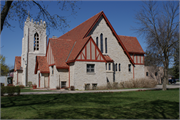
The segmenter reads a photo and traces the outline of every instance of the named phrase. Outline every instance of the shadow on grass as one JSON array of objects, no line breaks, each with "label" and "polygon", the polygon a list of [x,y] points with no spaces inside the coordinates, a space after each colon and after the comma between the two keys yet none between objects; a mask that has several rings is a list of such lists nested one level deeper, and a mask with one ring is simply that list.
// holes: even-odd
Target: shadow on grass
[{"label": "shadow on grass", "polygon": [[[33,116],[26,117],[21,114],[14,116],[14,120],[17,116],[23,119],[179,119],[179,102],[174,102],[167,100],[151,100],[141,99],[141,97],[132,97],[127,95],[127,93],[122,93],[118,94],[118,93],[112,94],[114,93],[110,93],[96,94],[90,93],[88,94],[76,94],[42,95],[34,95],[11,97],[4,97],[1,102],[1,106],[2,110],[8,109],[12,109],[12,111],[15,109],[20,109],[19,114],[22,110],[22,112],[27,111],[27,115],[29,113],[33,114]],[[5,114],[1,114],[2,119],[12,119],[13,117]],[[135,92],[132,94],[136,94]],[[16,107],[13,109],[11,108]]]},{"label": "shadow on grass", "polygon": [[54,109],[43,111],[37,111],[38,115],[35,117],[30,119],[33,119],[78,119],[178,119],[179,117],[179,103],[177,102],[172,102],[161,100],[158,100],[149,102],[143,101],[139,102],[141,103],[136,103],[130,104],[123,106],[110,107],[94,108],[74,108],[58,109]]}]

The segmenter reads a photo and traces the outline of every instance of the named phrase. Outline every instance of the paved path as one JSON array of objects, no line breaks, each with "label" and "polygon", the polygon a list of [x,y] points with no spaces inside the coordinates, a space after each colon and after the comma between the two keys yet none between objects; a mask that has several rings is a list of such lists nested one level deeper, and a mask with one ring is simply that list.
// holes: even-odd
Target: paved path
[{"label": "paved path", "polygon": [[[27,95],[40,94],[60,94],[75,93],[92,93],[107,92],[119,92],[132,91],[147,90],[160,90],[162,89],[162,85],[158,85],[154,88],[147,88],[133,89],[125,89],[111,90],[95,90],[81,91],[73,91],[63,90],[59,90],[52,92],[22,92],[19,94],[23,95]],[[178,88],[180,88],[180,82],[175,83],[177,84],[167,85],[168,90],[169,89]],[[7,95],[6,93],[5,95]]]},{"label": "paved path", "polygon": [[[162,89],[162,85],[158,85],[154,88],[148,88],[134,89],[125,89],[111,90],[95,90],[81,91],[73,91],[61,90],[54,92],[22,92],[21,95],[34,94],[56,94],[71,93],[91,93],[95,92],[93,93],[102,92],[118,92],[131,91],[146,90],[161,90]],[[167,88],[171,89],[174,88],[180,88],[180,82],[175,83],[177,84],[167,85]]]}]

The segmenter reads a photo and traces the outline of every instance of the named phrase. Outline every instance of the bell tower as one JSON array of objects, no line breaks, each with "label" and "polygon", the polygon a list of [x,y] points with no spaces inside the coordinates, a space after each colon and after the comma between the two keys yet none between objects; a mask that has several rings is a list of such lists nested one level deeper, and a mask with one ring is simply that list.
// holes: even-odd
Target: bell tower
[{"label": "bell tower", "polygon": [[25,22],[24,29],[24,33],[22,41],[22,47],[21,64],[22,69],[23,67],[23,72],[22,77],[23,85],[27,86],[27,82],[32,82],[32,84],[35,83],[36,77],[34,73],[36,61],[36,56],[45,56],[46,52],[47,42],[46,28],[46,24],[44,20],[42,23],[42,19],[40,22],[33,21],[33,19],[32,18],[30,22],[30,19],[29,14]]}]

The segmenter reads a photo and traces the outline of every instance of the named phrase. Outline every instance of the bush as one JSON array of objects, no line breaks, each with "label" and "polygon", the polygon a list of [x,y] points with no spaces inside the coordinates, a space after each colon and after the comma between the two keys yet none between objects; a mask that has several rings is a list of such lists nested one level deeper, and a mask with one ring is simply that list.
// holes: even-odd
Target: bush
[{"label": "bush", "polygon": [[156,86],[157,85],[157,81],[153,79],[134,79],[136,80],[132,79],[128,81],[126,81],[120,82],[120,86],[123,88],[152,88]]},{"label": "bush", "polygon": [[69,88],[67,87],[64,88],[65,90],[69,90]]},{"label": "bush", "polygon": [[6,86],[6,91],[10,97],[11,96],[15,94],[14,93],[16,92],[16,87],[14,86]]},{"label": "bush", "polygon": [[118,89],[119,87],[118,86],[118,82],[113,82],[112,87],[114,89]]},{"label": "bush", "polygon": [[1,83],[1,86],[4,86],[4,83]]},{"label": "bush", "polygon": [[76,89],[74,88],[76,87],[72,86],[70,87],[71,91],[74,91]]},{"label": "bush", "polygon": [[19,85],[19,86],[21,89],[26,87],[23,85]]},{"label": "bush", "polygon": [[4,95],[6,92],[6,87],[2,86],[1,87],[1,96],[5,96]]},{"label": "bush", "polygon": [[106,89],[112,89],[112,86],[110,82],[108,82],[106,87],[108,88]]},{"label": "bush", "polygon": [[57,87],[55,88],[59,90],[61,88],[59,86],[55,86]]},{"label": "bush", "polygon": [[28,82],[27,85],[28,87],[32,87],[32,82]]},{"label": "bush", "polygon": [[16,85],[10,84],[6,85],[9,86],[14,86]]},{"label": "bush", "polygon": [[21,87],[20,86],[16,86],[15,88],[15,92],[17,92],[17,95],[21,95],[20,94]]}]

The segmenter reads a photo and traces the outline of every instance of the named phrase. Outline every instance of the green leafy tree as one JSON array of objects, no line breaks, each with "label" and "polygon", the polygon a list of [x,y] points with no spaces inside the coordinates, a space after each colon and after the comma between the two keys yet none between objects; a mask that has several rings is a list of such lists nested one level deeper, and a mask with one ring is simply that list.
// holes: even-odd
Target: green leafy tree
[{"label": "green leafy tree", "polygon": [[6,76],[9,72],[9,68],[5,63],[5,57],[2,55],[0,55],[0,59],[1,69],[1,76]]}]

